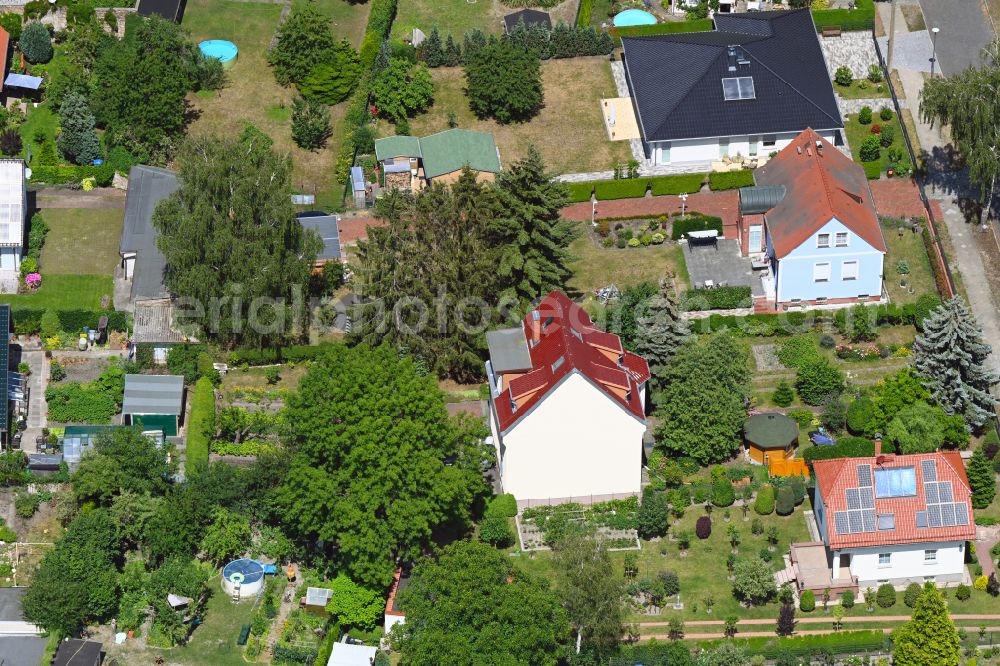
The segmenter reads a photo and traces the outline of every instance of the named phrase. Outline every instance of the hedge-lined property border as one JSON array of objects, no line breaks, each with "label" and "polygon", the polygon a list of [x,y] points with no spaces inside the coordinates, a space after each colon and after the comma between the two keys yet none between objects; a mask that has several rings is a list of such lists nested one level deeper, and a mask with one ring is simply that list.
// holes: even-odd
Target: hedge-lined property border
[{"label": "hedge-lined property border", "polygon": [[[820,650],[829,650],[836,654],[845,654],[860,655],[861,653],[882,651],[886,649],[886,637],[881,630],[860,630],[856,631],[844,631],[832,634],[785,637],[760,637],[744,639],[726,639],[745,649],[747,654],[761,654],[767,659],[775,659],[781,652],[787,652],[796,657],[806,656]],[[707,648],[714,647],[724,640],[700,642],[698,646]]]},{"label": "hedge-lined property border", "polygon": [[654,196],[688,194],[700,191],[705,180],[705,173],[681,174],[577,183],[566,183],[570,203],[588,202],[595,193],[598,200],[612,200],[628,198],[640,198],[645,196],[647,190],[651,190]]},{"label": "hedge-lined property border", "polygon": [[57,166],[38,166],[31,169],[30,182],[51,184],[55,185],[59,184],[78,183],[87,178],[94,177],[97,187],[107,187],[111,185],[115,174],[115,168],[110,164],[106,163],[98,166],[71,166],[67,165]]},{"label": "hedge-lined property border", "polygon": [[[96,310],[77,309],[73,310],[56,310],[61,330],[68,333],[76,333],[85,328],[96,329],[101,316],[108,316],[108,327],[109,331],[128,332],[130,328],[130,319],[128,313],[114,310]],[[35,335],[41,332],[41,318],[47,310],[36,308],[20,308],[14,307],[11,311],[14,327],[14,332],[19,335]]]},{"label": "hedge-lined property border", "polygon": [[709,175],[709,185],[711,190],[715,191],[719,191],[739,188],[753,186],[755,183],[752,170],[748,169],[740,169],[742,170],[727,172],[711,172]]},{"label": "hedge-lined property border", "polygon": [[186,450],[186,466],[185,473],[188,477],[193,473],[199,472],[207,468],[209,457],[210,441],[214,432],[216,411],[215,404],[214,386],[209,378],[203,377],[197,381],[193,390],[192,403],[187,427]]}]

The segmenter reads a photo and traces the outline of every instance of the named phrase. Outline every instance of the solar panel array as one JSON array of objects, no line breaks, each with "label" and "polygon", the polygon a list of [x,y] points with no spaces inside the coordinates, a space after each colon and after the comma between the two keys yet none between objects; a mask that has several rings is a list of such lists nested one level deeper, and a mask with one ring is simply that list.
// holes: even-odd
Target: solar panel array
[{"label": "solar panel array", "polygon": [[845,489],[848,510],[835,512],[834,517],[835,529],[838,534],[849,534],[876,531],[877,523],[874,501],[874,494],[871,465],[858,465],[856,469],[859,487]]},{"label": "solar panel array", "polygon": [[917,513],[916,519],[917,527],[923,527],[935,528],[965,525],[969,524],[968,505],[964,502],[955,502],[952,483],[948,481],[939,481],[936,472],[936,464],[934,460],[925,460],[920,464],[923,475],[926,510]]}]

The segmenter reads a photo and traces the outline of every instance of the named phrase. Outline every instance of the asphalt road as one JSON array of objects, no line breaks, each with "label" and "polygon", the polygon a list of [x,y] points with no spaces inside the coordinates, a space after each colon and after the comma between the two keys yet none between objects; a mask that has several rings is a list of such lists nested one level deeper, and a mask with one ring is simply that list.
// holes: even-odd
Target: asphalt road
[{"label": "asphalt road", "polygon": [[947,75],[956,73],[970,66],[978,66],[981,49],[992,41],[995,37],[990,18],[982,0],[919,0],[928,30],[936,27],[940,29],[936,42],[939,71]]}]

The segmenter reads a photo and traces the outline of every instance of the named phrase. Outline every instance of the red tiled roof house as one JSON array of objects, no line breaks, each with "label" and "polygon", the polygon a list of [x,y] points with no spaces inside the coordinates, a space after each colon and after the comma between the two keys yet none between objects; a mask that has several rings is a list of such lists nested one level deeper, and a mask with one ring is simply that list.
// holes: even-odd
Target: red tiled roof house
[{"label": "red tiled roof house", "polygon": [[[975,528],[970,500],[971,493],[963,462],[957,451],[911,455],[878,455],[868,458],[854,458],[814,461],[816,492],[814,504],[815,516],[829,568],[827,586],[866,588],[888,583],[898,587],[914,583],[957,584],[967,575],[964,566],[966,541],[975,540]],[[817,571],[800,571],[800,587],[816,588],[824,582],[816,575],[810,584],[801,584]],[[803,550],[821,544],[794,544],[792,561],[810,558]]]},{"label": "red tiled roof house", "polygon": [[819,134],[807,128],[772,159],[753,171],[755,186],[740,188],[739,238],[742,254],[767,266],[768,271],[763,278],[764,291],[772,309],[801,305],[844,304],[881,301],[883,264],[886,246],[864,170]]},{"label": "red tiled roof house", "polygon": [[645,385],[650,376],[647,361],[623,349],[619,337],[596,329],[585,311],[560,292],[552,292],[517,327],[487,333],[490,357],[486,368],[491,390],[490,421],[503,490],[514,495],[521,507],[544,503],[600,501],[639,494],[641,487],[642,441],[645,430]]}]

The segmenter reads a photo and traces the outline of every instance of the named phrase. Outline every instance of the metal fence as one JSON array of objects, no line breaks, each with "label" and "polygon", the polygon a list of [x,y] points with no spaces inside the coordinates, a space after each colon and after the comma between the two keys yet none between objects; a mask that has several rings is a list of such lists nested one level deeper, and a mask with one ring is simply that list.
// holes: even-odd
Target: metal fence
[{"label": "metal fence", "polygon": [[909,157],[914,167],[913,177],[918,189],[919,195],[927,215],[926,216],[931,237],[940,265],[943,267],[949,293],[941,295],[946,298],[953,296],[956,292],[954,279],[949,265],[940,243],[937,222],[925,190],[925,172],[926,166],[918,166],[917,156],[914,151],[912,141],[902,113],[902,107],[892,82],[891,72],[888,68],[873,26],[871,32],[880,67],[885,73],[885,79],[892,101]]}]

